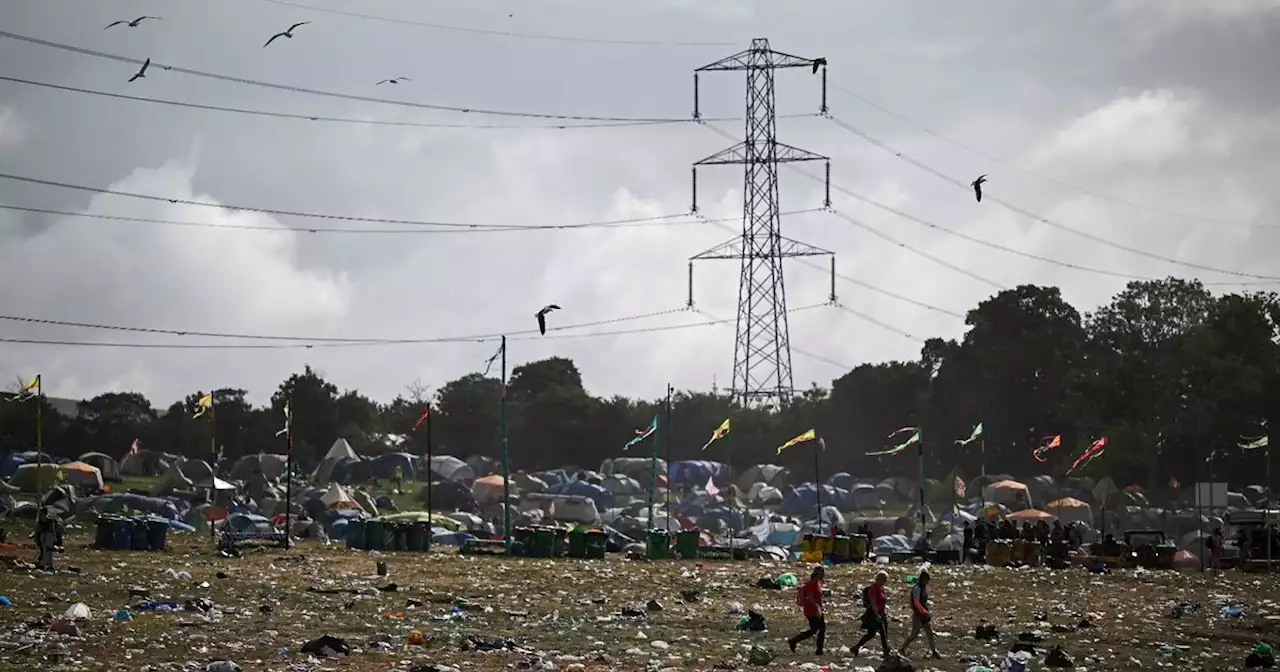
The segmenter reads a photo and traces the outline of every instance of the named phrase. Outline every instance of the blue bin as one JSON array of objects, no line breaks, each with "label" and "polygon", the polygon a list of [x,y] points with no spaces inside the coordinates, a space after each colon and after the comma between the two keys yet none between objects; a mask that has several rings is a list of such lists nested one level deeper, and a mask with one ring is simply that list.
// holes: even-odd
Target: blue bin
[{"label": "blue bin", "polygon": [[115,518],[110,522],[111,530],[108,548],[112,550],[127,550],[131,548],[132,542],[132,528],[131,521],[126,518]]},{"label": "blue bin", "polygon": [[94,544],[95,548],[102,550],[110,550],[112,546],[112,538],[114,521],[117,517],[104,515],[97,520],[95,535],[95,540]]}]

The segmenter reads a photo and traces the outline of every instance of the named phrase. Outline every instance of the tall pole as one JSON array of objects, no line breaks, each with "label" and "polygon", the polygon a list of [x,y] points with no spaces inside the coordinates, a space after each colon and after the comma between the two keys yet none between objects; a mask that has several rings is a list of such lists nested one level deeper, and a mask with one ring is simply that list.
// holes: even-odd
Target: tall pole
[{"label": "tall pole", "polygon": [[[211,506],[215,503],[216,499],[216,481],[215,483],[217,461],[216,438],[216,406],[211,395],[209,409],[210,438],[211,458],[211,473],[210,492],[209,497]],[[210,521],[209,525],[212,539],[216,537],[214,526],[214,521]]]},{"label": "tall pole", "polygon": [[292,426],[292,409],[290,400],[286,400],[286,424],[285,431],[286,441],[286,488],[284,549],[288,550],[291,545],[291,530],[292,480],[293,449]]},{"label": "tall pole", "polygon": [[42,374],[36,375],[36,394],[35,398],[36,406],[36,442],[38,457],[37,488],[41,493],[41,505],[42,507],[47,496],[47,491],[42,487],[43,479],[43,473],[44,453],[43,446],[42,413],[43,398],[42,391]]},{"label": "tall pole", "polygon": [[985,453],[985,436],[979,438],[980,446],[980,462],[981,476],[986,476]]},{"label": "tall pole", "polygon": [[505,334],[501,339],[501,388],[500,411],[501,462],[503,481],[503,529],[504,553],[509,556],[512,551],[510,521],[509,457],[507,417],[507,340]]},{"label": "tall pole", "polygon": [[426,502],[427,506],[428,530],[425,549],[429,550],[433,534],[433,476],[432,461],[433,451],[432,414],[429,401],[426,410],[426,436],[427,482]]},{"label": "tall pole", "polygon": [[819,454],[819,449],[824,440],[819,437],[812,442],[813,446],[813,451],[815,482],[815,494],[818,513],[816,533],[821,536],[822,532],[823,517],[822,514],[822,499],[823,485],[821,477]]},{"label": "tall pole", "polygon": [[[666,469],[668,480],[664,498],[664,506],[666,525],[666,530],[670,535],[671,527],[671,509],[670,504],[671,492],[673,485],[671,478],[672,461],[671,448],[672,443],[671,438],[663,436]],[[665,405],[665,415],[664,422],[667,426],[666,428],[669,432],[672,412],[671,399],[673,388],[669,383],[667,386]]]},{"label": "tall pole", "polygon": [[[658,453],[658,447],[661,436],[661,429],[657,423],[657,417],[655,414],[655,427],[651,450],[651,485],[649,490],[648,509],[648,524],[650,530],[655,530],[657,526],[653,522],[655,501],[655,492],[657,484],[658,469],[657,465]],[[671,485],[671,476],[668,464],[668,471],[667,475],[668,479],[667,487],[669,492]]]},{"label": "tall pole", "polygon": [[921,530],[921,535],[923,539],[927,534],[927,529],[925,503],[925,488],[924,477],[925,475],[923,443],[923,437],[921,431],[921,439],[917,442],[918,452],[918,469],[917,478],[919,499]]}]

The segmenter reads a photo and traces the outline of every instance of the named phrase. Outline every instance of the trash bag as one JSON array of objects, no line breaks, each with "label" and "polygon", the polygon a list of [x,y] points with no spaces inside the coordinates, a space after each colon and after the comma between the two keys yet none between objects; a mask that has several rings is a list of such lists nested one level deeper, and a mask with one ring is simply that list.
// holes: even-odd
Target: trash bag
[{"label": "trash bag", "polygon": [[301,649],[302,653],[320,656],[324,656],[349,655],[351,651],[350,647],[343,639],[327,635],[322,636],[308,641]]}]

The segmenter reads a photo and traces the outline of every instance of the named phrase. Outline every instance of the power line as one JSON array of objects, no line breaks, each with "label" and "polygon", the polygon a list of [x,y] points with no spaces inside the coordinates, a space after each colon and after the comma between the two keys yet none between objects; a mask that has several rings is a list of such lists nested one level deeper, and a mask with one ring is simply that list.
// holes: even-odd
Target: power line
[{"label": "power line", "polygon": [[[300,227],[187,221],[98,214],[4,204],[0,204],[0,209],[83,219],[126,222],[219,230],[252,231],[284,233],[333,234],[378,234],[421,235],[495,233],[530,231],[545,231],[697,225],[708,222],[736,221],[741,217],[727,217],[708,220],[701,218],[684,221],[674,220],[687,215],[665,215],[652,217],[563,224],[533,225],[480,225],[456,224],[457,228],[415,228],[393,229],[327,227]],[[785,216],[820,211],[816,208],[779,213]]]},{"label": "power line", "polygon": [[[691,123],[693,119],[683,118],[653,118],[557,114],[475,108],[422,103],[327,91],[296,86],[279,84],[168,65],[152,61],[151,68],[233,83],[353,101],[468,114],[569,121],[608,122]],[[64,44],[0,30],[0,37],[118,62],[141,65],[141,60]]]},{"label": "power line", "polygon": [[[313,219],[388,224],[463,230],[471,229],[476,230],[485,229],[502,231],[535,229],[544,225],[509,225],[464,223],[365,217],[324,213],[312,213],[271,208],[266,208],[179,199],[113,190],[16,175],[0,173],[0,178],[27,183],[156,202],[212,208],[221,210],[250,212]],[[650,217],[556,225],[545,225],[549,229],[595,228],[664,220],[671,220],[688,217],[687,212]],[[192,225],[191,221],[184,223],[167,220],[145,220],[151,223],[161,223],[179,225]],[[329,228],[324,233],[353,232],[357,230]],[[308,227],[293,230],[320,233],[321,229]],[[405,230],[380,230],[385,233],[405,233]],[[8,209],[41,211],[41,209],[14,207]],[[247,226],[234,227],[257,230]],[[66,214],[54,210],[52,214]],[[364,229],[359,231],[367,232],[375,230]]]},{"label": "power line", "polygon": [[[59,320],[22,316],[0,315],[0,320],[42,325],[176,336],[269,341],[305,341],[309,343],[361,344],[368,345],[413,344],[442,343],[481,340],[499,337],[504,334],[494,333],[470,336],[435,338],[405,338],[401,339],[353,337],[286,336],[170,329]],[[688,309],[679,308],[584,323],[547,327],[548,331],[555,332],[653,318],[683,312]],[[538,329],[528,329],[506,332],[509,337],[540,333]]]},{"label": "power line", "polygon": [[[908,297],[883,288],[870,283],[838,272],[833,272],[837,278],[891,298],[949,316],[963,319],[964,315],[958,312]],[[739,233],[730,228],[716,222],[723,221],[729,221],[728,219],[710,220],[703,218],[699,215],[700,219],[732,233]],[[803,265],[827,273],[832,271],[800,258],[794,261]],[[806,212],[827,210],[823,209],[812,209]]]},{"label": "power line", "polygon": [[[56,84],[0,75],[0,81],[4,81],[65,92],[105,97],[122,100],[209,111],[303,121],[393,127],[456,129],[512,129],[516,130],[541,129],[567,130],[654,126],[665,126],[688,123],[688,119],[678,119],[639,121],[593,122],[566,124],[498,124],[422,122],[379,120],[292,113],[214,105],[130,95]],[[794,118],[816,116],[812,114],[792,114],[783,116]]]},{"label": "power line", "polygon": [[388,23],[415,26],[441,30],[505,37],[551,41],[611,45],[649,46],[672,47],[718,47],[733,46],[733,43],[715,42],[691,42],[594,38],[487,29],[402,19],[320,7],[281,0],[264,0],[271,3],[325,13]]},{"label": "power line", "polygon": [[[1137,255],[1188,268],[1234,276],[1276,281],[1280,281],[1280,277],[1263,275],[1237,271],[1181,260],[1127,245],[1071,227],[1025,209],[988,193],[984,194],[985,200],[996,203],[1011,211],[1084,239]],[[961,180],[956,179],[878,140],[866,133],[832,116],[827,116],[834,124],[860,137],[874,145],[960,189],[971,193],[972,187]]]},{"label": "power line", "polygon": [[[458,343],[470,342],[479,343],[496,341],[502,337],[498,333],[472,336],[376,341],[352,341],[332,342],[315,340],[311,342],[235,344],[217,343],[202,344],[87,341],[0,337],[0,343],[73,347],[92,347],[138,349],[196,350],[271,350],[349,347],[374,347],[396,345]],[[598,332],[538,335],[532,330],[520,330],[508,333],[508,340],[534,340],[588,338],[662,332],[718,325],[724,323],[712,321]],[[668,313],[683,312],[687,309],[680,309],[561,327],[548,327],[548,331],[555,329],[564,330],[645,318]],[[787,312],[797,312],[823,306],[828,304],[814,304],[793,309]],[[107,327],[112,325],[93,325],[88,328]]]},{"label": "power line", "polygon": [[1253,228],[1280,228],[1280,226],[1229,220],[1178,212],[1155,206],[1143,204],[1082,187],[1034,170],[1016,165],[1011,161],[997,156],[971,145],[943,134],[890,109],[838,84],[831,84],[832,87],[865,104],[937,138],[955,145],[976,155],[1019,172],[1078,192],[1083,194],[1129,207],[1193,221]]},{"label": "power line", "polygon": [[[799,354],[844,370],[850,370],[854,368],[846,364],[821,355],[807,351],[790,344],[791,350]],[[691,310],[711,319],[714,324],[728,324],[730,320],[718,318],[703,310],[695,307]],[[797,309],[786,311],[789,313],[815,307],[824,307],[834,305],[830,303],[815,304]]]},{"label": "power line", "polygon": [[835,307],[859,318],[907,339],[917,342],[923,342],[923,339],[919,338],[904,330],[879,320],[865,313],[853,309],[836,302]]}]

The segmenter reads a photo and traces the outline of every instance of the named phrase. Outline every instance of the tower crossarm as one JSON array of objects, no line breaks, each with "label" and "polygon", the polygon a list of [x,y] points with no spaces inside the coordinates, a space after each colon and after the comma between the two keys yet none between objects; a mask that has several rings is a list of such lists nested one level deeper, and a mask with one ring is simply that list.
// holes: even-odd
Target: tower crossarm
[{"label": "tower crossarm", "polygon": [[830,161],[829,157],[818,154],[779,142],[773,142],[773,151],[771,152],[766,140],[756,140],[751,147],[744,141],[718,152],[694,163],[694,166],[744,164],[753,163],[769,160],[779,163],[813,161]]},{"label": "tower crossarm", "polygon": [[834,252],[782,236],[778,236],[779,246],[766,254],[761,254],[758,250],[752,251],[744,247],[744,240],[743,236],[738,236],[691,257],[689,261],[714,260],[737,260],[758,258],[779,257],[789,258],[794,257],[833,256]]}]

